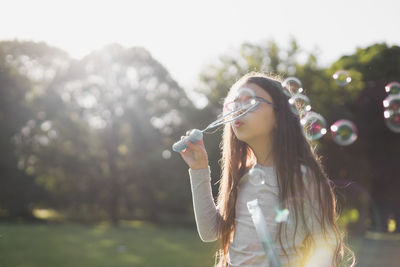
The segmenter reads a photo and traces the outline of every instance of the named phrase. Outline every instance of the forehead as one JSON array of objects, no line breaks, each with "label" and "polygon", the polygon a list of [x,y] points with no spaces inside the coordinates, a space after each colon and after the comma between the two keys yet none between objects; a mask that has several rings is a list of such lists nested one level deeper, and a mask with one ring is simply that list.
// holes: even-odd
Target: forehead
[{"label": "forehead", "polygon": [[264,98],[272,102],[272,98],[268,92],[259,86],[255,84],[251,83],[247,83],[239,87],[235,90],[230,93],[230,96],[233,98],[237,96],[240,92],[249,90],[253,92],[255,96],[263,97]]}]

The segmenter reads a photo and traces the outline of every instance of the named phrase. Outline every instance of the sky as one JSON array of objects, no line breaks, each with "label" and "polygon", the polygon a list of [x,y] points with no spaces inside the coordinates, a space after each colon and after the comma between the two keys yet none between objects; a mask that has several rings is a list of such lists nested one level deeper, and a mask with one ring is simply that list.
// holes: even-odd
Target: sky
[{"label": "sky", "polygon": [[274,40],[283,48],[287,47],[290,38],[294,37],[304,52],[316,52],[322,66],[326,66],[338,59],[342,55],[354,53],[357,47],[365,47],[378,42],[385,42],[389,45],[400,45],[400,25],[399,20],[400,0],[339,0],[335,1],[309,0],[298,1],[292,0],[269,1],[265,0],[203,0],[199,1],[183,0],[114,0],[110,1],[92,0],[1,0],[2,14],[0,18],[0,40],[19,40],[42,41],[65,50],[73,57],[79,59],[94,50],[100,49],[109,43],[118,43],[126,47],[143,46],[160,62],[168,69],[172,77],[187,90],[194,88],[198,82],[198,74],[209,64],[216,61],[219,55],[235,52],[243,42],[259,43],[269,40]]}]

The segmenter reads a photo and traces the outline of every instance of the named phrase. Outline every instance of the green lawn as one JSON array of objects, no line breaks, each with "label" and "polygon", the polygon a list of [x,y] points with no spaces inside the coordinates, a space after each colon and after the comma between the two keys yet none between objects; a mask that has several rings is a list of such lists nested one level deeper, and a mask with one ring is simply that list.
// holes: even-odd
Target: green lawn
[{"label": "green lawn", "polygon": [[199,238],[195,228],[163,227],[147,224],[134,224],[115,227],[104,225],[90,226],[70,224],[0,224],[0,267],[47,267],[80,266],[87,267],[94,266],[98,267],[105,266],[121,267],[126,266],[167,266],[201,267],[213,265],[214,257],[215,243],[203,243]]},{"label": "green lawn", "polygon": [[[215,243],[203,243],[199,238],[195,227],[169,227],[133,222],[125,223],[120,227],[114,227],[106,225],[89,226],[73,224],[0,224],[0,267],[64,267],[68,266],[79,267],[100,267],[104,266],[115,267],[129,266],[158,267],[202,267],[213,266],[214,260]],[[353,237],[349,243],[356,254],[359,267],[394,266],[400,261],[400,234],[387,235],[368,234],[364,236]]]}]

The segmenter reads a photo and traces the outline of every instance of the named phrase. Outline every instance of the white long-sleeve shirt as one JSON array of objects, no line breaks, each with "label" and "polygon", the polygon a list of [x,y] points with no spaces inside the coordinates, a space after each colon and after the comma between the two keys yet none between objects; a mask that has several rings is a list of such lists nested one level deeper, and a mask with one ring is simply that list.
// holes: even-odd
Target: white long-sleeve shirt
[{"label": "white long-sleeve shirt", "polygon": [[[279,192],[275,170],[273,167],[268,167],[257,164],[255,167],[263,170],[265,174],[265,184],[257,186],[249,182],[249,173],[245,174],[240,180],[239,185],[236,205],[235,230],[233,239],[229,246],[228,261],[229,265],[233,267],[239,266],[254,267],[269,266],[266,256],[261,243],[258,237],[250,214],[247,208],[247,202],[257,198],[260,206],[265,217],[269,232],[274,238],[278,232],[278,224],[275,220],[277,213]],[[212,194],[211,185],[211,176],[210,167],[204,169],[196,170],[189,169],[190,176],[194,210],[197,228],[201,240],[205,242],[212,242],[217,240],[219,226],[221,219],[218,208],[215,204]],[[302,256],[300,250],[302,243],[306,236],[300,219],[294,241],[293,236],[295,222],[289,209],[289,218],[287,222],[288,228],[287,235],[291,242],[285,242],[285,238],[282,238],[282,243],[288,255],[288,259],[285,255],[279,242],[275,242],[276,248],[283,266],[299,266],[299,261]],[[307,216],[307,222],[317,237],[319,228],[314,222],[314,216]],[[298,249],[296,254],[294,248]]]}]

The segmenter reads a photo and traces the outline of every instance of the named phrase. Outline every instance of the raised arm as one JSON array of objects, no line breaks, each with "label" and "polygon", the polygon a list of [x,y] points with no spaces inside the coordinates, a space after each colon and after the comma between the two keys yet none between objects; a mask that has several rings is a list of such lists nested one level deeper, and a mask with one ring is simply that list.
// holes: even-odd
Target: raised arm
[{"label": "raised arm", "polygon": [[[213,199],[211,187],[211,172],[208,163],[208,157],[203,140],[196,143],[186,142],[187,148],[180,153],[182,157],[189,167],[189,171],[193,201],[193,205],[198,232],[202,241],[207,242],[217,241],[218,235],[218,231],[221,218]],[[183,135],[181,139],[186,138]],[[190,134],[190,130],[186,134]]]},{"label": "raised arm", "polygon": [[212,194],[211,185],[211,176],[210,167],[206,167],[208,168],[193,170],[189,169],[193,202],[194,211],[196,222],[198,232],[200,237],[203,242],[212,242],[217,240],[218,236],[218,232],[219,226],[221,219],[218,209],[215,204]]}]

